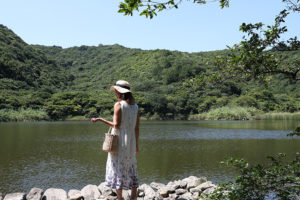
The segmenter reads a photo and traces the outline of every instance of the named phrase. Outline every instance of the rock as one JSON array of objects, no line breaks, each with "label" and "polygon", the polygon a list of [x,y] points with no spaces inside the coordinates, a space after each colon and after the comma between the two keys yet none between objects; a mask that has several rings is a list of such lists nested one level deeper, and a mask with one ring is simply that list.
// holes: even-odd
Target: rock
[{"label": "rock", "polygon": [[167,198],[170,193],[174,193],[175,192],[175,188],[174,185],[168,185],[164,187],[159,189],[158,192],[160,197]]},{"label": "rock", "polygon": [[177,195],[181,195],[187,192],[187,190],[185,189],[180,189],[182,188],[175,190],[175,192]]},{"label": "rock", "polygon": [[29,200],[40,200],[42,196],[43,190],[39,188],[32,188],[28,194],[26,195],[26,199]]},{"label": "rock", "polygon": [[185,181],[180,181],[180,188],[181,188],[185,189],[187,185],[187,182]]},{"label": "rock", "polygon": [[65,191],[62,189],[52,188],[48,188],[50,189],[47,189],[43,195],[42,200],[67,200],[67,195],[66,191]]},{"label": "rock", "polygon": [[207,181],[207,182],[201,184],[194,188],[191,188],[190,191],[191,193],[200,192],[200,193],[205,190],[209,188],[214,187],[215,189],[216,185],[212,184],[212,183],[211,181]]},{"label": "rock", "polygon": [[71,200],[83,200],[84,198],[82,194],[81,195],[81,191],[73,189],[71,189],[68,193],[68,199]]},{"label": "rock", "polygon": [[199,178],[195,176],[190,176],[190,177],[182,179],[182,181],[189,182],[193,180],[195,180]]},{"label": "rock", "polygon": [[158,192],[160,197],[164,198],[168,197],[168,193],[169,193],[167,188],[165,186],[164,188],[160,188]]},{"label": "rock", "polygon": [[165,184],[153,182],[149,185],[156,191],[166,186],[165,185]]},{"label": "rock", "polygon": [[94,200],[100,198],[101,195],[99,189],[98,191],[98,187],[95,185],[89,185],[85,186],[83,189],[82,187],[81,193],[84,198],[84,200]]},{"label": "rock", "polygon": [[144,184],[140,186],[139,189],[145,192],[145,195],[144,200],[148,200],[152,199],[151,200],[156,197],[158,196],[152,188],[153,187],[151,187],[148,185]]},{"label": "rock", "polygon": [[211,183],[213,182],[210,181],[206,181],[208,182],[203,183],[196,187],[200,189],[200,192],[212,187],[216,188],[215,187],[217,186]]},{"label": "rock", "polygon": [[215,188],[216,187],[212,187],[208,188],[201,193],[203,194],[210,194],[214,192]]},{"label": "rock", "polygon": [[190,191],[192,194],[198,192],[202,191],[200,190],[202,189],[198,188],[198,186],[194,188],[189,189],[191,190]]},{"label": "rock", "polygon": [[202,178],[191,179],[187,184],[187,189],[190,190],[192,188],[194,188],[201,184],[208,181],[207,180],[205,177],[200,177]]},{"label": "rock", "polygon": [[175,190],[179,188],[180,188],[181,182],[182,181],[173,181],[175,182],[170,182],[166,185],[169,186],[174,188],[174,190]]},{"label": "rock", "polygon": [[2,193],[0,193],[0,200],[2,200]]},{"label": "rock", "polygon": [[115,196],[109,196],[104,199],[106,200],[116,200],[118,198]]},{"label": "rock", "polygon": [[140,197],[144,197],[145,196],[145,192],[142,190],[138,188],[137,192],[137,196]]},{"label": "rock", "polygon": [[184,194],[179,197],[179,199],[183,200],[184,199],[188,200],[192,199],[192,194],[187,192],[187,193]]},{"label": "rock", "polygon": [[201,193],[198,192],[196,192],[192,194],[192,199],[195,200],[193,199],[198,200],[199,198],[199,194]]},{"label": "rock", "polygon": [[166,187],[168,191],[168,193],[175,193],[176,187],[175,189],[175,185],[167,185]]},{"label": "rock", "polygon": [[122,190],[122,198],[125,200],[130,200],[130,196],[131,192],[130,190]]},{"label": "rock", "polygon": [[169,198],[173,199],[177,199],[179,195],[178,195],[175,193],[171,194],[169,194]]},{"label": "rock", "polygon": [[105,197],[109,196],[113,194],[113,192],[111,188],[106,186],[104,182],[102,183],[98,186],[98,188],[99,190],[104,197]]},{"label": "rock", "polygon": [[24,200],[25,198],[25,193],[9,193],[11,194],[7,194],[4,198],[4,200]]}]

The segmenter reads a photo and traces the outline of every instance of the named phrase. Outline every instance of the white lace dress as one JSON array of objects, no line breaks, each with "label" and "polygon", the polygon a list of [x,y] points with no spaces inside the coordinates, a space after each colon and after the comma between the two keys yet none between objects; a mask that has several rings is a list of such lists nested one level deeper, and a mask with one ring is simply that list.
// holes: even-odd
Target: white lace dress
[{"label": "white lace dress", "polygon": [[137,160],[136,162],[136,149],[135,130],[138,108],[137,104],[131,105],[125,101],[121,101],[120,104],[121,104],[122,116],[120,129],[117,131],[118,137],[118,153],[113,155],[108,153],[106,168],[106,178],[105,176],[106,185],[114,189],[130,189],[134,187],[138,188]]}]

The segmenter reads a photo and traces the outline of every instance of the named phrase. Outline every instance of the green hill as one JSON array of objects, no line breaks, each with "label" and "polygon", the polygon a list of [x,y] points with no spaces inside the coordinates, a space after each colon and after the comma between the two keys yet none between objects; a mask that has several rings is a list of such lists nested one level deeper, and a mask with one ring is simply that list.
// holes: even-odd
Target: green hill
[{"label": "green hill", "polygon": [[[227,50],[207,52],[191,53],[163,50],[148,50],[132,49],[117,45],[82,46],[63,49],[57,46],[50,47],[37,45],[28,45],[6,27],[0,25],[0,68],[0,80],[1,84],[0,109],[7,109],[32,108],[45,110],[52,119],[62,119],[68,116],[84,115],[88,117],[101,115],[106,116],[111,115],[114,96],[109,90],[110,86],[120,79],[128,80],[131,84],[142,114],[145,118],[152,117],[166,119],[187,119],[188,115],[202,113],[223,106],[231,106],[254,107],[265,112],[272,111],[287,111],[291,112],[300,110],[300,83],[281,76],[274,76],[268,88],[258,82],[241,79],[226,79],[221,82],[204,82],[193,84],[188,80],[200,75],[219,71],[214,57],[226,54]],[[294,59],[300,56],[300,51],[287,53],[288,59]]]}]

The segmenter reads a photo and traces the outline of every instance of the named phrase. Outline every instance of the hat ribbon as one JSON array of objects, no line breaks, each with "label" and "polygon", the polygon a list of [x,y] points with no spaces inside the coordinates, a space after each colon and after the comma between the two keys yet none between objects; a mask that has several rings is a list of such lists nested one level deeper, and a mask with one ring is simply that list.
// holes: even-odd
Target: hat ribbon
[{"label": "hat ribbon", "polygon": [[130,90],[130,87],[118,84],[115,85],[121,87],[122,87],[122,88]]}]

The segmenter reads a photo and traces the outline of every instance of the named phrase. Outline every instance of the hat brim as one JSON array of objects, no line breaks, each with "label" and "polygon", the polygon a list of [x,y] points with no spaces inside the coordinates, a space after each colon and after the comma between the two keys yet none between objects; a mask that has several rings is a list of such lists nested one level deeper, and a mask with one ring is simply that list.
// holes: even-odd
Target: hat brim
[{"label": "hat brim", "polygon": [[123,88],[119,86],[113,86],[112,85],[111,90],[115,90],[114,89],[118,91],[120,93],[126,93],[131,92],[131,91],[125,88]]}]

